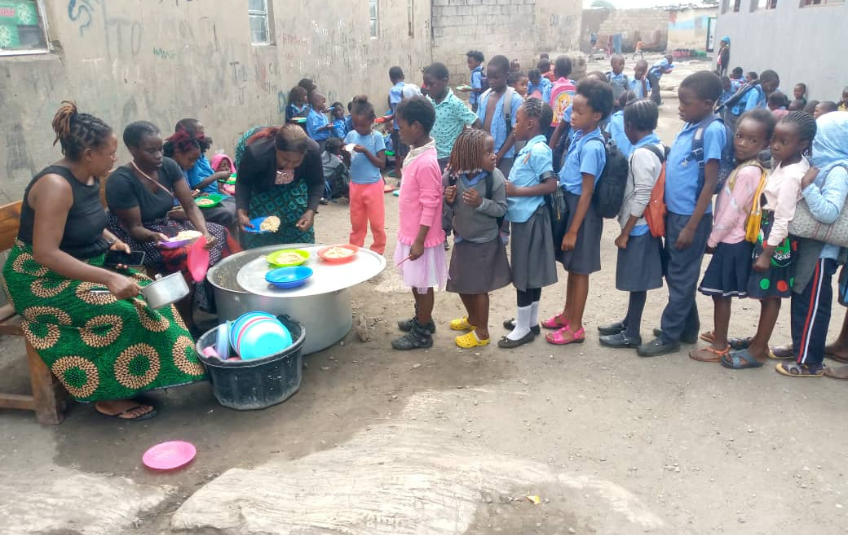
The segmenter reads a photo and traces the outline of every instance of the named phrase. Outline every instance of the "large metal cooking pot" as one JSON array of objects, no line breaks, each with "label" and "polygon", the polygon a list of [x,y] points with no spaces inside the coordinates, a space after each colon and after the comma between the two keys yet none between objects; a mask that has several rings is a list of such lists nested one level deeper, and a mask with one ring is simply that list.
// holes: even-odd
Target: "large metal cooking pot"
[{"label": "large metal cooking pot", "polygon": [[164,277],[157,275],[156,280],[145,287],[141,289],[142,294],[147,302],[148,306],[154,309],[159,309],[173,304],[179,301],[188,295],[190,291],[181,272],[177,272]]},{"label": "large metal cooking pot", "polygon": [[[246,292],[237,282],[237,276],[242,267],[261,257],[283,248],[314,248],[315,244],[288,244],[263,247],[242,252],[230,256],[211,268],[207,274],[207,280],[213,285],[219,321],[234,320],[244,313],[256,311],[262,311],[278,315],[288,315],[305,326],[307,335],[303,348],[304,354],[311,354],[331,346],[343,338],[349,331],[352,325],[351,292],[349,288],[297,297],[276,297]],[[376,271],[371,277],[380,272]]]}]

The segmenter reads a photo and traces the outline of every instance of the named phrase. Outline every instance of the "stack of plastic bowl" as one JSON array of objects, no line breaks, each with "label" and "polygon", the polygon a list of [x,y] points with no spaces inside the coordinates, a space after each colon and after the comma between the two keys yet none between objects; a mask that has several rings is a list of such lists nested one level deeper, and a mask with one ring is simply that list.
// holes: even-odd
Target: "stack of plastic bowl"
[{"label": "stack of plastic bowl", "polygon": [[242,360],[251,360],[279,353],[292,345],[292,337],[287,327],[271,314],[262,312],[251,312],[242,315],[232,323],[229,334],[231,347]]}]

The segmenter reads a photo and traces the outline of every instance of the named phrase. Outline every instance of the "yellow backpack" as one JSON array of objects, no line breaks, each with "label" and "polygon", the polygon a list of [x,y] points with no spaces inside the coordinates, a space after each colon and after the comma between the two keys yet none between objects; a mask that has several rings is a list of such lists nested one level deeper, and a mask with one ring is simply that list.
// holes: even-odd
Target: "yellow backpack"
[{"label": "yellow backpack", "polygon": [[746,241],[753,243],[757,243],[761,227],[762,219],[761,197],[767,181],[768,174],[764,167],[756,160],[752,160],[739,165],[735,168],[728,180],[728,185],[732,191],[738,171],[743,168],[749,166],[755,166],[761,169],[761,177],[753,199],[752,205],[746,223]]}]

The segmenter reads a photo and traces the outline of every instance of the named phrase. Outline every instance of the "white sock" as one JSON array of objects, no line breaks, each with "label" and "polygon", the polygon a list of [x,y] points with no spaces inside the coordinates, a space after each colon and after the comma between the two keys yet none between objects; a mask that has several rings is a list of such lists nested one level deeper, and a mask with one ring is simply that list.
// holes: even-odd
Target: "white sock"
[{"label": "white sock", "polygon": [[526,336],[530,333],[530,318],[532,311],[532,305],[530,306],[522,307],[518,307],[517,312],[517,317],[515,322],[516,326],[507,336],[508,340],[516,341]]},{"label": "white sock", "polygon": [[539,315],[538,317],[539,309],[539,301],[536,301],[531,304],[531,311],[529,324],[530,328],[539,324]]}]

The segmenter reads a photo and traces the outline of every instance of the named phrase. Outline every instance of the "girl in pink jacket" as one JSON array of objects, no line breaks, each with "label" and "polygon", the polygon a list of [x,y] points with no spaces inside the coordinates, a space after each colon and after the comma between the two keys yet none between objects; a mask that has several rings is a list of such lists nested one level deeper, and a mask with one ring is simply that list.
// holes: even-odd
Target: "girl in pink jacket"
[{"label": "girl in pink jacket", "polygon": [[422,96],[402,101],[397,110],[400,139],[411,148],[403,164],[403,176],[399,199],[399,222],[398,239],[394,259],[405,285],[411,288],[415,301],[415,315],[412,319],[399,322],[398,327],[408,334],[392,342],[393,349],[407,350],[431,347],[435,325],[432,319],[435,288],[444,289],[447,279],[447,266],[444,248],[445,234],[441,225],[443,192],[441,175],[434,142],[429,135],[436,119],[434,106]]}]

